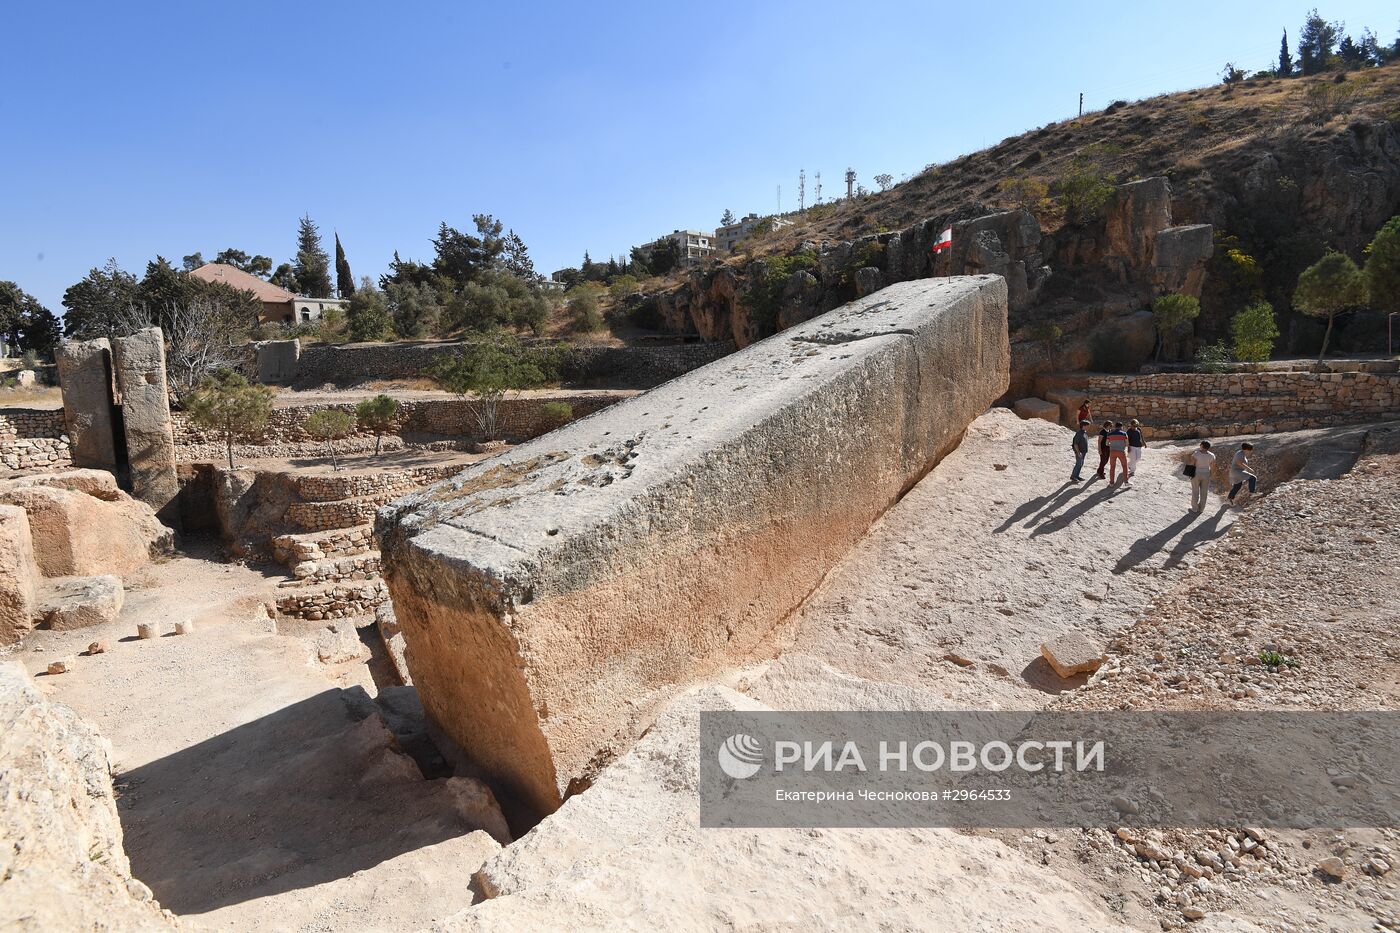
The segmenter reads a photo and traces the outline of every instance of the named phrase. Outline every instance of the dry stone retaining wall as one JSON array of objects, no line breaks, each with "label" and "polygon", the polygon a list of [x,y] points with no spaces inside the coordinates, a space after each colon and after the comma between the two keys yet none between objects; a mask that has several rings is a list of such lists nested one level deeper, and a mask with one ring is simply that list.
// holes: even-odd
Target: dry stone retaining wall
[{"label": "dry stone retaining wall", "polygon": [[373,613],[376,608],[388,600],[388,592],[381,580],[353,583],[348,583],[327,589],[292,591],[277,600],[276,607],[280,615],[316,621],[352,617]]},{"label": "dry stone retaining wall", "polygon": [[62,469],[71,466],[69,438],[66,434],[63,411],[57,410],[6,409],[0,412],[0,472]]},{"label": "dry stone retaining wall", "polygon": [[684,685],[774,652],[785,619],[881,514],[938,462],[1008,385],[1007,284],[999,275],[903,282],[784,332],[590,418],[468,468],[449,480],[401,499],[378,515],[376,530],[396,616],[407,643],[410,672],[428,712],[512,798],[541,815],[554,811],[569,786],[586,781],[645,728],[656,706]]},{"label": "dry stone retaining wall", "polygon": [[[731,353],[736,349],[732,342],[613,347],[609,346],[562,347],[560,379],[565,385],[642,389],[651,388]],[[295,365],[295,384],[312,388],[327,383],[346,385],[373,379],[418,378],[441,355],[454,351],[459,343],[388,343],[384,344],[333,345],[319,344],[302,347]]]},{"label": "dry stone retaining wall", "polygon": [[[591,393],[502,399],[497,412],[498,430],[505,437],[516,440],[529,439],[559,427],[560,422],[545,407],[560,402],[570,406],[573,418],[583,417],[633,395],[631,391]],[[384,438],[385,450],[403,446],[402,435],[450,435],[466,442],[484,440],[474,415],[475,403],[467,399],[445,398],[402,402],[402,411],[391,433]],[[318,410],[337,409],[354,415],[355,403],[296,406],[274,409],[265,432],[254,442],[240,442],[235,448],[242,457],[268,457],[324,455],[325,443],[304,432],[305,419]],[[224,443],[218,434],[196,426],[185,413],[174,413],[174,430],[179,459],[184,462],[224,458]],[[375,437],[368,432],[359,432],[335,442],[338,451],[372,451]]]},{"label": "dry stone retaining wall", "polygon": [[1191,373],[1160,373],[1133,375],[1088,374],[1044,377],[1036,384],[1041,393],[1065,395],[1068,390],[1091,398],[1095,419],[1142,420],[1151,437],[1171,437],[1267,433],[1400,417],[1400,373],[1267,371],[1223,374]]}]

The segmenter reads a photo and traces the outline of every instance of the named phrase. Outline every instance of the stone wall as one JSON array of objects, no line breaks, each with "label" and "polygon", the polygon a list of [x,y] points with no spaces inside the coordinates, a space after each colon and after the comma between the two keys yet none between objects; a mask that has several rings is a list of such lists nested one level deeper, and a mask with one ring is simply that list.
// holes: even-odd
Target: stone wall
[{"label": "stone wall", "polygon": [[[1086,396],[1091,399],[1095,419],[1127,420],[1135,417],[1143,422],[1149,437],[1223,436],[1287,431],[1400,417],[1400,374],[1364,372],[1284,372],[1212,373],[1160,373],[1133,375],[1077,374],[1046,376],[1037,380],[1037,394],[1043,397],[1055,396],[1063,408]],[[1062,412],[1066,421],[1073,416]]]},{"label": "stone wall", "polygon": [[[684,343],[649,346],[582,346],[563,348],[560,377],[566,386],[648,389],[734,352],[733,343]],[[338,345],[318,344],[302,347],[295,368],[295,385],[313,388],[324,384],[349,385],[368,380],[420,378],[437,357],[459,346],[452,342],[399,343]]]},{"label": "stone wall", "polygon": [[[557,428],[561,422],[546,409],[552,402],[568,404],[574,418],[583,417],[636,393],[629,391],[601,391],[583,394],[574,393],[502,399],[497,410],[498,431],[506,438],[515,441],[530,439]],[[475,402],[455,397],[404,402],[391,436],[386,436],[386,447],[401,446],[403,435],[427,435],[450,436],[466,442],[484,440],[473,413]],[[316,411],[332,408],[354,414],[355,403],[294,406],[274,409],[267,428],[257,440],[236,444],[238,454],[247,457],[323,456],[326,444],[303,431],[304,420]],[[173,415],[175,443],[180,462],[224,458],[224,444],[218,434],[196,426],[184,412]],[[374,449],[374,435],[364,432],[336,441],[337,451],[361,451]]]},{"label": "stone wall", "polygon": [[61,469],[71,466],[70,448],[62,410],[8,409],[0,411],[0,472]]},{"label": "stone wall", "polygon": [[276,606],[278,613],[284,616],[316,621],[366,615],[373,612],[380,605],[388,601],[388,594],[383,583],[376,580],[339,585],[328,589],[296,591],[277,599]]},{"label": "stone wall", "polygon": [[588,780],[646,727],[656,706],[686,685],[773,653],[790,614],[871,524],[956,445],[968,424],[1006,390],[1009,370],[1006,282],[991,275],[902,283],[791,329],[599,414],[464,470],[450,480],[400,499],[380,512],[376,524],[386,580],[407,645],[410,671],[428,713],[512,799],[540,816],[556,809],[568,789]]}]

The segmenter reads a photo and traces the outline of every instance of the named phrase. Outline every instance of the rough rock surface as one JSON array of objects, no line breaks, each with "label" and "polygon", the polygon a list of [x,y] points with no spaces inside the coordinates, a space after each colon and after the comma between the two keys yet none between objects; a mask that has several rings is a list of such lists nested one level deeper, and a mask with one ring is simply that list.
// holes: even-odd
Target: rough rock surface
[{"label": "rough rock surface", "polygon": [[[605,770],[586,793],[574,797],[534,831],[486,863],[476,875],[476,887],[490,899],[431,927],[437,931],[648,928],[689,929],[888,929],[1111,930],[1122,929],[1089,893],[1078,891],[1026,856],[1007,857],[999,843],[946,830],[703,830],[698,827],[698,711],[704,709],[762,710],[768,707],[729,689],[711,686],[683,696],[668,709],[632,750]],[[995,889],[996,898],[978,895]]]},{"label": "rough rock surface", "polygon": [[375,609],[376,627],[385,646],[391,664],[401,683],[407,685],[412,685],[412,679],[407,660],[407,645],[396,617],[392,603],[386,602]]},{"label": "rough rock surface", "polygon": [[179,487],[175,467],[175,451],[168,393],[163,336],[159,328],[151,327],[112,341],[113,364],[121,397],[121,411],[133,496],[151,507],[165,524],[173,526],[178,522],[178,502]]},{"label": "rough rock surface", "polygon": [[111,573],[123,574],[148,564],[153,557],[169,553],[174,539],[171,530],[160,523],[151,508],[119,491],[111,474],[93,470],[75,471],[0,481],[0,502],[23,508],[27,514],[37,564],[44,576],[89,576]]},{"label": "rough rock surface", "polygon": [[1091,673],[1101,666],[1103,659],[1103,651],[1081,632],[1067,632],[1048,641],[1041,646],[1041,654],[1059,677],[1067,679],[1083,673]]},{"label": "rough rock surface", "polygon": [[0,838],[0,928],[31,930],[156,930],[176,926],[160,910],[147,886],[131,878],[110,777],[111,769],[106,742],[69,708],[46,700],[19,665],[0,662]]},{"label": "rough rock surface", "polygon": [[1152,177],[1120,186],[1115,197],[1109,206],[1105,227],[1109,254],[1136,268],[1145,269],[1151,267],[1157,235],[1171,225],[1172,219],[1170,182],[1164,177]]},{"label": "rough rock surface", "polygon": [[106,337],[94,340],[65,342],[54,350],[63,397],[65,420],[70,441],[72,462],[78,467],[113,470],[117,467],[114,431],[111,356],[110,344]]},{"label": "rough rock surface", "polygon": [[33,628],[36,609],[36,579],[38,572],[27,517],[23,509],[12,505],[0,505],[0,646],[20,641]]},{"label": "rough rock surface", "polygon": [[113,574],[100,576],[58,578],[45,581],[42,587],[38,613],[47,628],[55,630],[69,630],[114,622],[120,613],[124,602],[124,589],[121,579]]},{"label": "rough rock surface", "polygon": [[643,729],[653,710],[675,689],[724,668],[769,653],[781,623],[875,519],[954,446],[968,424],[1006,388],[1005,282],[986,276],[896,285],[479,465],[380,511],[378,526],[386,578],[427,712],[512,796],[540,815],[554,810],[571,782],[587,778]]}]

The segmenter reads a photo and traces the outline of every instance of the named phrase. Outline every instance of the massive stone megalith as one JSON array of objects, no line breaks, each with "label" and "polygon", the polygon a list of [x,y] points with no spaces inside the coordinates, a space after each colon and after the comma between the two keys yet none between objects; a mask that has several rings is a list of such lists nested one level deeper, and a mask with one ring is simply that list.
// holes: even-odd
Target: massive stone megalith
[{"label": "massive stone megalith", "polygon": [[59,379],[62,390],[66,428],[69,435],[72,460],[75,466],[116,471],[118,464],[114,434],[111,353],[110,343],[105,337],[93,340],[65,342],[56,349],[55,354]]},{"label": "massive stone megalith", "polygon": [[785,619],[875,519],[955,446],[967,425],[1008,388],[1007,284],[999,275],[904,282],[857,301],[478,465],[382,509],[377,521],[386,578],[408,650],[409,668],[428,712],[514,800],[541,815],[553,811],[572,782],[585,782],[645,728],[658,704],[684,685],[775,651]]},{"label": "massive stone megalith", "polygon": [[175,466],[175,450],[167,384],[163,335],[160,328],[152,327],[112,341],[113,363],[121,396],[121,407],[132,492],[133,496],[151,506],[163,523],[173,527],[178,524],[178,481]]}]

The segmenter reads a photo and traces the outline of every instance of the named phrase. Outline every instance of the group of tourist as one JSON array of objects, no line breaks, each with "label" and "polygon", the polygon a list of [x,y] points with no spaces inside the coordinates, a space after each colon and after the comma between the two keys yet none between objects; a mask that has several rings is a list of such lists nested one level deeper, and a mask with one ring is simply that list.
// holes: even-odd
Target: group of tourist
[{"label": "group of tourist", "polygon": [[[1095,479],[1107,479],[1112,486],[1121,483],[1126,489],[1136,474],[1145,444],[1142,427],[1138,419],[1132,419],[1125,425],[1123,421],[1104,420],[1098,434],[1099,461]],[[1212,470],[1217,460],[1209,440],[1203,440],[1197,448],[1184,455],[1184,472],[1191,480],[1191,512],[1202,513],[1206,507]],[[1251,497],[1257,490],[1257,476],[1248,459],[1254,448],[1252,443],[1243,443],[1231,462],[1229,474],[1230,490],[1227,503],[1234,505],[1242,488],[1247,484]],[[1070,482],[1082,482],[1082,470],[1089,451],[1088,431],[1092,424],[1092,408],[1087,398],[1080,406],[1078,414],[1078,428],[1071,442],[1075,462]],[[1118,479],[1120,467],[1122,478]]]}]

